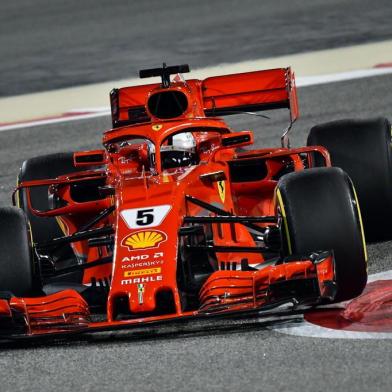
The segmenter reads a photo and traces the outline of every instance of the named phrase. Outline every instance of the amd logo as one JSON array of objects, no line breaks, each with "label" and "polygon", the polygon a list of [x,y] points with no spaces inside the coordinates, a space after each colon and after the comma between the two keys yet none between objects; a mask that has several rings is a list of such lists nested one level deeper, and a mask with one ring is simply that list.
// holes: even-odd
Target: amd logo
[{"label": "amd logo", "polygon": [[126,262],[135,261],[145,260],[149,258],[149,255],[134,255],[136,256],[126,257],[122,259],[123,263],[125,260]]},{"label": "amd logo", "polygon": [[153,255],[147,254],[133,255],[129,257],[124,257],[122,260],[122,262],[126,262],[137,261],[146,260],[150,258],[150,257],[154,259],[161,258],[165,255],[164,254],[163,252],[155,252]]}]

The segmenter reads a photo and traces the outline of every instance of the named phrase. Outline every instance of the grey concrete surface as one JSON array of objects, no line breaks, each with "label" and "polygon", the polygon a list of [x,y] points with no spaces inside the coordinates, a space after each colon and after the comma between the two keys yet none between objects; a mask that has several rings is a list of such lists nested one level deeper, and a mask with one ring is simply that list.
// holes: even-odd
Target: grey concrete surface
[{"label": "grey concrete surface", "polygon": [[337,47],[392,38],[392,2],[388,0],[294,0],[146,0],[142,1],[108,0],[20,0],[0,2],[0,97],[136,76],[140,68],[159,65],[164,61],[171,64],[188,63],[193,67],[201,67],[224,62],[233,62]]},{"label": "grey concrete surface", "polygon": [[2,391],[120,391],[272,391],[306,391],[323,392],[327,390],[366,391],[390,391],[391,341],[341,341],[299,338],[273,333],[261,329],[247,331],[201,334],[196,336],[146,339],[131,341],[125,339],[95,343],[74,342],[66,346],[36,347],[22,347],[14,349],[2,350],[0,358]]},{"label": "grey concrete surface", "polygon": [[[330,340],[289,336],[269,331],[261,320],[243,320],[235,322],[210,323],[206,329],[196,325],[195,329],[176,333],[164,330],[151,330],[139,337],[128,334],[103,334],[96,338],[83,338],[66,343],[0,345],[0,392],[29,391],[150,391],[326,391],[330,390],[365,391],[389,391],[392,380],[391,364],[392,356],[392,340]],[[388,115],[391,119],[392,97],[390,91],[392,75],[298,89],[302,116],[292,133],[293,146],[303,144],[309,128],[314,124],[331,119]],[[94,148],[98,146],[102,129],[109,126],[108,117],[5,132],[0,133],[0,205],[9,204],[9,195],[21,162],[31,156],[59,151]],[[237,129],[254,128],[258,145],[278,146],[280,133],[285,124],[285,117],[275,112],[270,112],[271,120],[242,116],[230,119],[231,125]],[[370,245],[370,273],[392,269],[392,242]]]}]

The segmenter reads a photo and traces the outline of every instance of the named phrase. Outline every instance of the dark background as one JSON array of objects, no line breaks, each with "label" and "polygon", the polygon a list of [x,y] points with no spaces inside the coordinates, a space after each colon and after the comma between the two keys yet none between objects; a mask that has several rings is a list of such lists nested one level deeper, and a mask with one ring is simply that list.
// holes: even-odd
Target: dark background
[{"label": "dark background", "polygon": [[235,62],[287,54],[331,48],[392,38],[392,0],[240,0],[145,0],[141,1],[109,0],[21,0],[9,1],[3,0],[0,5],[0,97],[98,82],[133,77],[140,68],[158,66],[164,61],[171,64],[188,63],[195,68],[226,62]]}]

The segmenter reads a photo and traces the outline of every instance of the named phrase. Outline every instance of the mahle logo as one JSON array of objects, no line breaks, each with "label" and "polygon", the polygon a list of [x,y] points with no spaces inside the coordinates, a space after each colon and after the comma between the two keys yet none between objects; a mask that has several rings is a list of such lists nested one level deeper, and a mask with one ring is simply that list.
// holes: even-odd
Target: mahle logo
[{"label": "mahle logo", "polygon": [[158,247],[160,243],[166,241],[167,237],[165,233],[158,231],[139,231],[124,238],[121,244],[126,247],[130,250],[144,249]]},{"label": "mahle logo", "polygon": [[136,277],[124,279],[121,280],[121,285],[144,284],[147,283],[160,282],[163,280],[163,276],[161,275],[154,275],[152,276]]}]

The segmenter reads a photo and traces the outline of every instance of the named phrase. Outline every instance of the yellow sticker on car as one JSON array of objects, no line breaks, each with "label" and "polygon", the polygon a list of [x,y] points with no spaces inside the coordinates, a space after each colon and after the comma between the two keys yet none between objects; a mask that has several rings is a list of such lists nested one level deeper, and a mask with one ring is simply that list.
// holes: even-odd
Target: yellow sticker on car
[{"label": "yellow sticker on car", "polygon": [[167,237],[165,233],[158,231],[138,231],[124,238],[121,244],[131,250],[158,247],[161,242],[166,241]]},{"label": "yellow sticker on car", "polygon": [[124,273],[124,277],[133,277],[138,276],[149,275],[160,274],[161,272],[161,268],[159,267],[157,268],[141,269],[137,270],[125,271]]},{"label": "yellow sticker on car", "polygon": [[156,124],[152,125],[152,130],[155,131],[160,131],[162,129],[163,125],[159,124]]},{"label": "yellow sticker on car", "polygon": [[223,204],[225,201],[225,196],[226,192],[225,181],[218,181],[217,183],[219,195],[222,202]]}]

